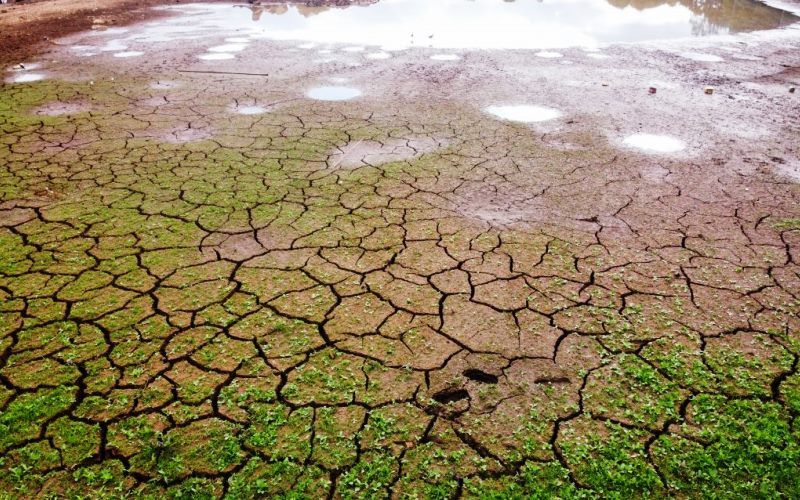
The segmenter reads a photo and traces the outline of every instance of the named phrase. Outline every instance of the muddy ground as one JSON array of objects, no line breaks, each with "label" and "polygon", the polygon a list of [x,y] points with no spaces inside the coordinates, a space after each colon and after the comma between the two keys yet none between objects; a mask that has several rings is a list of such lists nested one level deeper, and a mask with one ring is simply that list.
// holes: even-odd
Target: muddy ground
[{"label": "muddy ground", "polygon": [[[538,57],[529,51],[450,51],[458,60],[430,59],[444,51],[416,48],[370,59],[374,47],[359,51],[269,40],[225,41],[242,35],[221,31],[197,40],[153,41],[178,10],[157,12],[150,24],[59,37],[44,53],[12,56],[0,99],[0,488],[8,496],[57,496],[370,498],[702,496],[713,490],[723,497],[800,496],[800,372],[800,131],[799,94],[800,29],[703,40],[612,46],[597,52],[559,48],[560,58]],[[485,109],[515,103],[558,109],[559,117],[531,124],[502,120]],[[637,132],[679,139],[685,149],[667,153],[636,150],[624,141]],[[361,94],[345,102],[309,99],[309,90],[327,85],[357,89]],[[200,60],[207,48],[246,44],[228,60]]]}]

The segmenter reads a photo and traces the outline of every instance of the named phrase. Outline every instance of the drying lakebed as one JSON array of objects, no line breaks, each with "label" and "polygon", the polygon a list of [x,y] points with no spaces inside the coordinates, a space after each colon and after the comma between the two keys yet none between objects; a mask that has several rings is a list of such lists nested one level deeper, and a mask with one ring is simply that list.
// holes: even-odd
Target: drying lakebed
[{"label": "drying lakebed", "polygon": [[149,10],[153,18],[123,26],[104,25],[50,41],[46,51],[3,67],[0,113],[0,497],[333,498],[456,498],[797,497],[800,493],[800,112],[800,33],[797,2],[771,5],[741,0],[708,2],[381,0],[342,8],[296,4],[170,4]]}]

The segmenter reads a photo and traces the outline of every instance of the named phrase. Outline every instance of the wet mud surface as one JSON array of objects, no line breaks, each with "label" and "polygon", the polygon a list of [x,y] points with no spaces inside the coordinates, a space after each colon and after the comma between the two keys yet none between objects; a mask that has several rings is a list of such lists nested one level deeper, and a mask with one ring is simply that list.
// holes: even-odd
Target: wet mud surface
[{"label": "wet mud surface", "polygon": [[[567,47],[560,58],[542,58],[529,51],[459,51],[460,61],[431,60],[440,50],[412,49],[381,59],[343,45],[300,48],[298,42],[229,42],[230,33],[154,47],[125,38],[140,31],[80,35],[61,41],[64,51],[35,60],[43,80],[4,84],[0,95],[0,491],[16,496],[299,498],[597,497],[722,495],[799,494],[800,413],[800,166],[797,80],[798,32],[687,45],[612,46],[597,53]],[[493,106],[526,106],[558,112],[530,124],[487,113]],[[684,149],[640,149],[625,137],[646,134],[679,140]],[[310,89],[336,85],[361,92],[343,101],[313,100]],[[198,60],[208,49],[231,43],[246,44],[229,60]],[[726,62],[700,61],[684,52],[713,54]],[[145,52],[142,57],[114,58],[125,50]]]}]

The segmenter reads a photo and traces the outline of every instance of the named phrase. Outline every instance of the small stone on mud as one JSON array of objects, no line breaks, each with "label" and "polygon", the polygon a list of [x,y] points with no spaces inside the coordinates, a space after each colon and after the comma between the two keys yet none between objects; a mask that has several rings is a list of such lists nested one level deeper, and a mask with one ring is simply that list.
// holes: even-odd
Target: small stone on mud
[{"label": "small stone on mud", "polygon": [[707,85],[704,89],[704,93],[708,95],[712,95],[714,92],[714,87],[708,86]]}]

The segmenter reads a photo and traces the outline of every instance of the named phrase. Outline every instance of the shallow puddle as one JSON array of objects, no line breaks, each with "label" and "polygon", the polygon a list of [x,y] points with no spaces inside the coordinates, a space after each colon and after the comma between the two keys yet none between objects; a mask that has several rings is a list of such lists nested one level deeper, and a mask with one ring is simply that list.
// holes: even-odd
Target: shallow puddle
[{"label": "shallow puddle", "polygon": [[461,57],[455,54],[437,54],[430,56],[431,61],[432,60],[441,61],[456,61],[461,59]]},{"label": "shallow puddle", "polygon": [[248,45],[241,43],[230,43],[211,47],[207,49],[208,52],[219,53],[226,53],[239,52],[245,49]]},{"label": "shallow puddle", "polygon": [[543,58],[559,58],[563,57],[563,54],[559,53],[560,52],[548,51],[541,51],[534,54],[537,56]]},{"label": "shallow puddle", "polygon": [[799,21],[794,15],[753,0],[721,0],[712,3],[695,0],[636,2],[628,0],[575,0],[571,2],[548,2],[488,0],[436,0],[380,0],[370,4],[347,7],[314,7],[290,4],[239,6],[208,4],[168,7],[188,15],[150,25],[155,37],[186,37],[189,33],[210,35],[219,34],[236,37],[237,42],[244,37],[345,44],[350,46],[344,50],[361,51],[367,46],[390,48],[416,47],[431,48],[521,48],[546,50],[557,48],[705,36],[778,28]]},{"label": "shallow puddle", "polygon": [[198,58],[202,60],[228,60],[236,58],[234,55],[229,53],[216,52],[212,53],[201,54]]},{"label": "shallow puddle", "polygon": [[339,101],[352,99],[361,95],[361,91],[358,89],[349,87],[333,86],[324,86],[313,88],[307,92],[307,96],[315,100],[332,101]]},{"label": "shallow puddle", "polygon": [[510,105],[506,106],[490,106],[486,108],[487,112],[497,117],[507,120],[528,123],[548,121],[562,116],[561,112],[551,108],[529,105]]},{"label": "shallow puddle", "polygon": [[266,113],[267,109],[264,107],[256,105],[251,105],[247,106],[237,106],[233,108],[236,113],[244,115],[254,115]]},{"label": "shallow puddle", "polygon": [[114,53],[114,57],[119,58],[126,58],[137,57],[143,55],[144,53],[140,51],[126,51],[122,52]]},{"label": "shallow puddle", "polygon": [[39,81],[44,79],[44,75],[39,73],[22,73],[12,76],[9,80],[13,83],[23,83],[34,82]]},{"label": "shallow puddle", "polygon": [[654,153],[668,153],[682,151],[686,146],[681,140],[668,136],[662,135],[646,134],[642,133],[628,136],[624,139],[623,143],[628,146],[642,151]]}]

